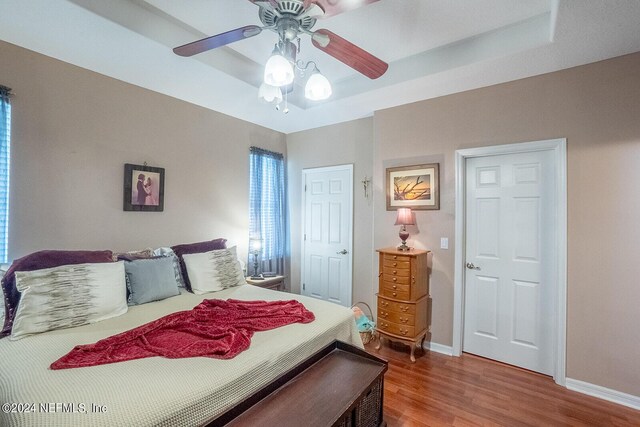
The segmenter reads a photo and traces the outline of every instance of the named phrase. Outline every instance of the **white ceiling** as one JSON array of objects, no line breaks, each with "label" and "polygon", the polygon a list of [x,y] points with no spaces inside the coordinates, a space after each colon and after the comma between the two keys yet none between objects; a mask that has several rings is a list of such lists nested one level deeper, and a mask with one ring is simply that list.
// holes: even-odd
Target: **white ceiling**
[{"label": "white ceiling", "polygon": [[328,101],[312,103],[301,98],[301,87],[297,87],[290,99],[290,112],[286,115],[257,100],[257,92],[264,65],[278,36],[268,30],[255,37],[189,58],[177,57],[170,48],[208,36],[250,24],[260,24],[257,7],[246,0],[0,0],[0,39],[91,70],[279,131],[288,133],[369,116],[377,110],[580,65],[640,50],[640,0],[385,0],[320,21],[313,28],[327,28],[391,64],[387,73],[377,80],[370,80],[312,46],[308,38],[303,36],[299,59],[313,60],[332,83],[335,92]]}]

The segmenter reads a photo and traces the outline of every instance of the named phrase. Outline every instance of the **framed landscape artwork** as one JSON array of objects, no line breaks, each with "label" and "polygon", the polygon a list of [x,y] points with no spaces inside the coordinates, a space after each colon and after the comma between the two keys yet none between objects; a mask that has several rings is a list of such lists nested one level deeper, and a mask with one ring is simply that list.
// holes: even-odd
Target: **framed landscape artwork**
[{"label": "framed landscape artwork", "polygon": [[439,210],[439,163],[421,165],[387,168],[386,171],[386,192],[387,210],[396,210],[402,207],[407,207],[416,210]]},{"label": "framed landscape artwork", "polygon": [[147,166],[146,163],[143,165],[125,164],[124,173],[124,203],[123,207],[124,211],[143,211],[162,212],[164,207],[164,186],[165,172],[164,168]]}]

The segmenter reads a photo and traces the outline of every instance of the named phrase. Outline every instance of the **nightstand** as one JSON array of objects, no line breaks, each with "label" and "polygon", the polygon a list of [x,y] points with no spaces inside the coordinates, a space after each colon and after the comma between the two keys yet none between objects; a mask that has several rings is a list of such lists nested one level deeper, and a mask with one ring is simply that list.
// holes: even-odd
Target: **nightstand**
[{"label": "nightstand", "polygon": [[268,289],[279,291],[284,291],[284,276],[276,276],[274,277],[270,277],[263,280],[253,280],[248,277],[246,279],[246,283],[257,286]]}]

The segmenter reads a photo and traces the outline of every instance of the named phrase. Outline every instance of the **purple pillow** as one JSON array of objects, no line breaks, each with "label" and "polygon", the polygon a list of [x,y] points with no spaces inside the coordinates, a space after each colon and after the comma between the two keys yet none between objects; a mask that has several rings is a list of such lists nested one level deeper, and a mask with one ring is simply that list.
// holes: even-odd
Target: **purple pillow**
[{"label": "purple pillow", "polygon": [[222,238],[220,238],[209,241],[187,244],[183,244],[170,247],[178,258],[182,275],[187,291],[192,292],[191,285],[188,276],[186,266],[183,259],[183,255],[190,254],[208,252],[213,250],[226,249],[226,239]]},{"label": "purple pillow", "polygon": [[101,251],[74,251],[52,250],[44,250],[27,255],[19,259],[14,261],[7,271],[1,282],[2,288],[4,294],[5,312],[5,318],[4,325],[0,334],[0,338],[9,335],[11,332],[13,322],[20,299],[21,295],[15,285],[15,272],[20,271],[28,271],[37,270],[55,267],[63,265],[93,263],[102,263],[113,262],[112,255],[112,251],[107,250]]}]

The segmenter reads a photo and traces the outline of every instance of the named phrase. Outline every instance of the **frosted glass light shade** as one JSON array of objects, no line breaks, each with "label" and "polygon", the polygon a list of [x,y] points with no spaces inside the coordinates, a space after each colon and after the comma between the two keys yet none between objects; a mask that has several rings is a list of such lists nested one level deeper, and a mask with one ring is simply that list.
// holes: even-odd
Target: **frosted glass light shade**
[{"label": "frosted glass light shade", "polygon": [[281,87],[292,83],[294,79],[294,72],[292,64],[283,56],[277,53],[274,53],[267,62],[265,66],[264,79],[264,83],[272,86]]},{"label": "frosted glass light shade", "polygon": [[282,101],[283,97],[282,91],[279,87],[266,84],[267,83],[262,83],[259,89],[258,97],[265,102],[278,104]]},{"label": "frosted glass light shade", "polygon": [[314,72],[309,78],[305,86],[305,96],[307,99],[315,101],[324,100],[330,97],[332,93],[332,89],[330,83],[326,77],[318,72]]}]

